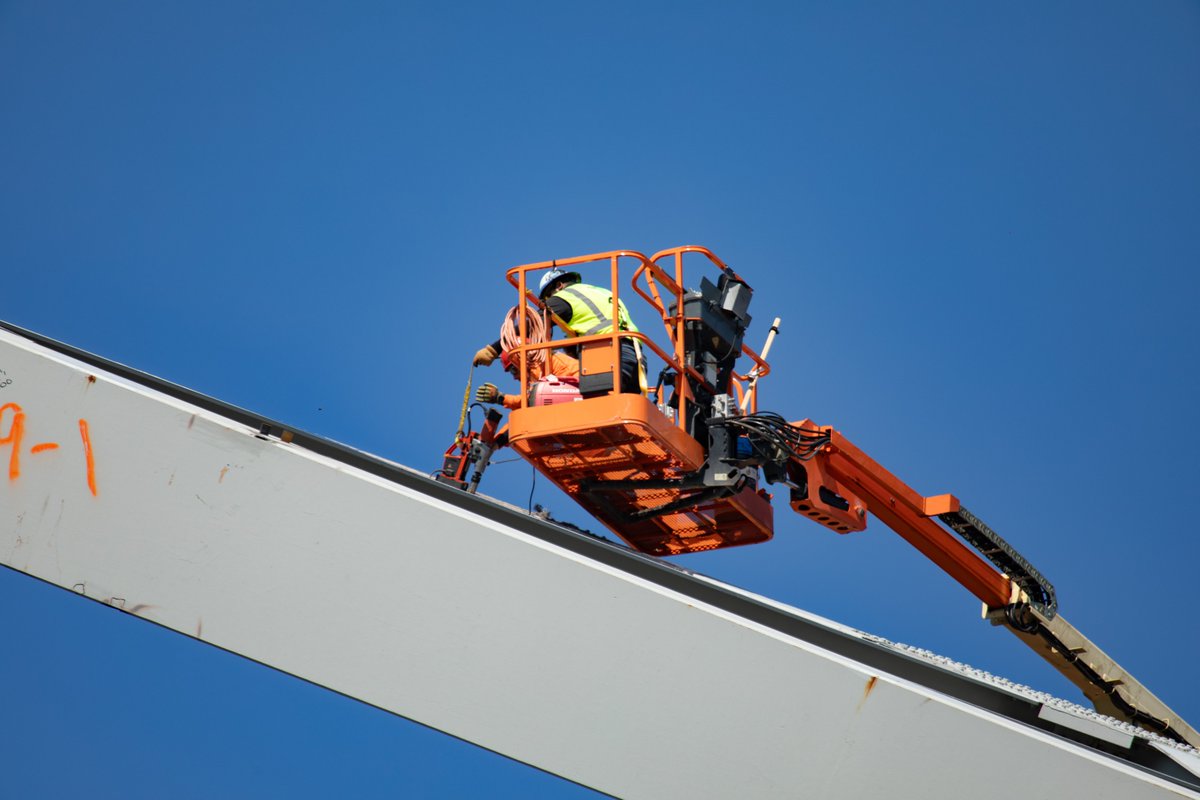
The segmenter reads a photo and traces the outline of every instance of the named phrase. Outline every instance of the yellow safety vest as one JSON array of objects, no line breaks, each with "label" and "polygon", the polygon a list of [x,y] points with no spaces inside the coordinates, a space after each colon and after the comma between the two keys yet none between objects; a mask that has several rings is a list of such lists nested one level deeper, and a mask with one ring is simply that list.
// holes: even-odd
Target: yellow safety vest
[{"label": "yellow safety vest", "polygon": [[[613,332],[611,316],[613,301],[611,290],[596,286],[576,283],[558,291],[554,296],[561,298],[569,304],[572,312],[568,326],[575,334],[586,336]],[[638,332],[638,328],[633,324],[623,301],[619,301],[620,329],[624,331]]]}]

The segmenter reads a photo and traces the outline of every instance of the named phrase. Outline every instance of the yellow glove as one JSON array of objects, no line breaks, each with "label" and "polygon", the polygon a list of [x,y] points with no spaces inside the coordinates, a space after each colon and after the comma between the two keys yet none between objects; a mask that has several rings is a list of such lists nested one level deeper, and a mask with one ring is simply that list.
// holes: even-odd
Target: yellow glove
[{"label": "yellow glove", "polygon": [[476,401],[482,403],[500,403],[502,396],[498,388],[494,384],[486,383],[477,388],[475,397]]},{"label": "yellow glove", "polygon": [[473,362],[474,366],[488,366],[497,358],[499,354],[491,344],[477,351]]}]

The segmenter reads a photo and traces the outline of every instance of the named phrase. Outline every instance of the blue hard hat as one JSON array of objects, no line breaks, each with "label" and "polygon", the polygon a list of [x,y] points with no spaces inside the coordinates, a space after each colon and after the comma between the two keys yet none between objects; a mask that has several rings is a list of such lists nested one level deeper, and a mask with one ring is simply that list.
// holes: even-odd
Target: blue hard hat
[{"label": "blue hard hat", "polygon": [[539,298],[544,300],[549,287],[559,279],[566,278],[574,282],[581,282],[581,276],[578,272],[567,271],[557,268],[553,268],[542,276],[539,285]]}]

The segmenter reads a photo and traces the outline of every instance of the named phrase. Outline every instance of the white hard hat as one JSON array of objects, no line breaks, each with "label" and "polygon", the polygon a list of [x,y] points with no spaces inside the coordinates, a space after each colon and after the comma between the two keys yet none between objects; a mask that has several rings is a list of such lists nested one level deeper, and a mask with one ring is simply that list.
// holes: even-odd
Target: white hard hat
[{"label": "white hard hat", "polygon": [[557,268],[553,268],[542,276],[539,285],[539,298],[544,300],[547,293],[547,289],[558,280],[562,278],[566,278],[574,282],[581,282],[581,276],[578,272],[567,271]]}]

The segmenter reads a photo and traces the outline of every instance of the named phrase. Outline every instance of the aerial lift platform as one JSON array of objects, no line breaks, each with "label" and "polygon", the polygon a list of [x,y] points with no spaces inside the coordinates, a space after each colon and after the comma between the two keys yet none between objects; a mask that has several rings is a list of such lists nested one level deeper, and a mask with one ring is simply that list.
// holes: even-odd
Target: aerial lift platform
[{"label": "aerial lift platform", "polygon": [[996,778],[997,757],[1020,766],[1022,791],[1045,797],[1200,798],[1200,762],[1194,750],[1165,737],[932,660],[904,648],[671,565],[656,557],[549,523],[503,503],[456,489],[406,468],[5,324],[0,327],[0,367],[5,373],[0,436],[0,560],[5,566],[110,608],[272,667],[614,796],[630,798],[940,797],[1009,798],[1014,785]]}]

